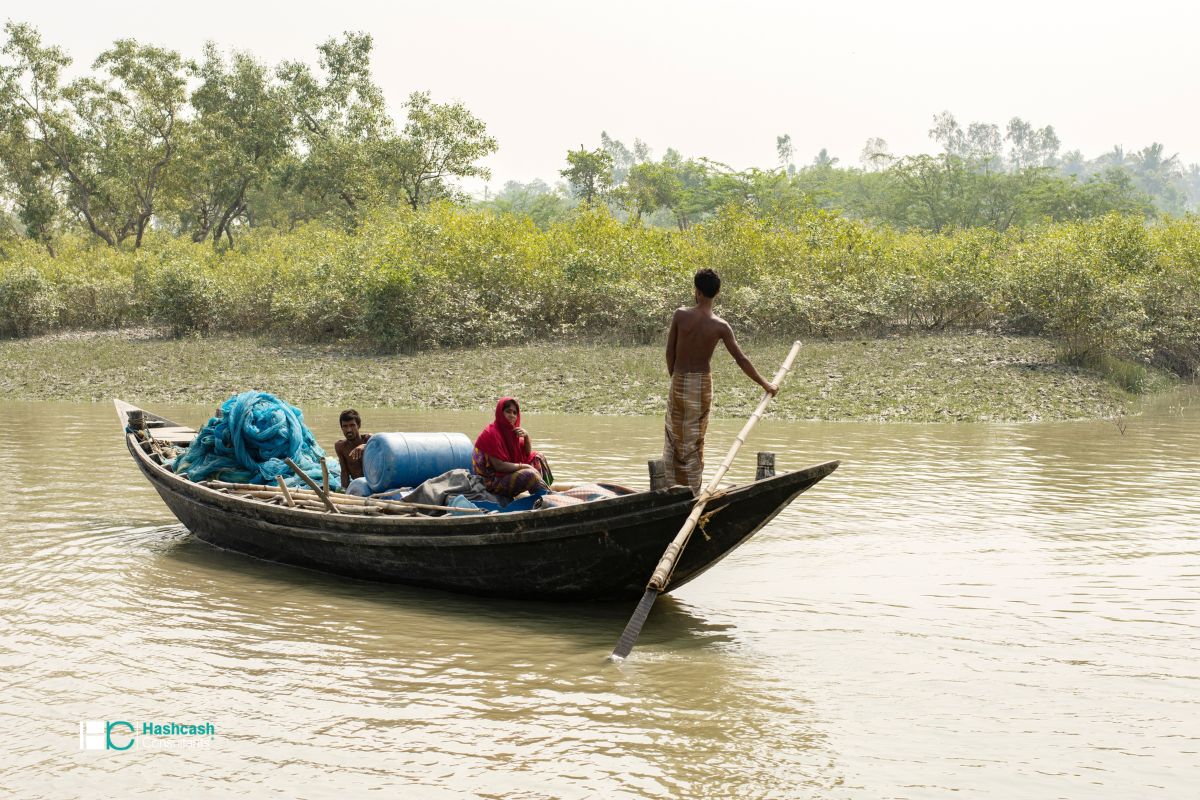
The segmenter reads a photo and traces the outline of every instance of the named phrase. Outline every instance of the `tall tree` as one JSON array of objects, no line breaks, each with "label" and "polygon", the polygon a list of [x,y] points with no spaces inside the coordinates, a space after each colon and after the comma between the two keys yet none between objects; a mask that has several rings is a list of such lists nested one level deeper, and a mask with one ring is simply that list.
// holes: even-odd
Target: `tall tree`
[{"label": "tall tree", "polygon": [[362,205],[381,196],[372,159],[379,154],[383,142],[393,136],[393,123],[387,113],[382,91],[371,78],[370,60],[373,43],[371,35],[361,32],[345,32],[341,39],[331,38],[318,47],[318,73],[302,62],[283,62],[276,71],[285,88],[285,98],[297,129],[304,156],[291,174],[290,185],[331,212],[336,213],[327,203],[332,200],[343,205],[341,218],[352,222]]},{"label": "tall tree", "polygon": [[860,155],[860,162],[865,170],[872,171],[877,171],[887,168],[896,160],[889,150],[888,143],[883,138],[871,137],[865,143]]},{"label": "tall tree", "polygon": [[998,172],[1003,167],[1002,139],[999,127],[993,124],[973,122],[968,125],[965,142],[967,160],[976,169],[985,173]]},{"label": "tall tree", "polygon": [[828,153],[826,148],[822,148],[814,158],[812,162],[813,166],[821,168],[832,168],[841,160],[836,157],[831,157]]},{"label": "tall tree", "polygon": [[676,171],[666,164],[649,162],[637,163],[631,168],[624,185],[613,192],[617,200],[639,221],[646,215],[651,214],[659,208],[673,208],[678,204],[683,187],[679,176]]},{"label": "tall tree", "polygon": [[1062,174],[1069,176],[1082,176],[1086,169],[1085,159],[1080,149],[1074,149],[1064,153],[1060,161],[1059,168]]},{"label": "tall tree", "polygon": [[1127,157],[1122,145],[1114,145],[1112,149],[1096,158],[1097,163],[1102,166],[1109,166],[1121,168],[1127,166]]},{"label": "tall tree", "polygon": [[61,71],[71,63],[69,58],[60,48],[43,46],[40,35],[31,26],[9,22],[5,27],[7,38],[0,52],[5,58],[0,65],[0,176],[4,180],[5,195],[13,200],[17,218],[30,238],[41,242],[54,255],[53,239],[55,223],[62,212],[63,181],[61,169],[47,140],[65,136],[70,133],[65,102],[60,85]]},{"label": "tall tree", "polygon": [[247,53],[234,53],[227,63],[211,41],[205,48],[203,62],[193,69],[200,84],[190,97],[196,115],[187,142],[187,174],[180,182],[185,203],[182,213],[193,240],[199,242],[210,236],[215,245],[224,236],[232,245],[234,224],[248,217],[249,195],[263,186],[290,151],[294,135],[291,114],[283,87],[274,82],[270,69]]},{"label": "tall tree", "polygon": [[964,158],[968,156],[968,148],[965,134],[954,116],[948,110],[934,116],[934,125],[929,131],[929,136],[940,145],[946,155]]},{"label": "tall tree", "polygon": [[790,134],[785,134],[776,138],[776,147],[778,163],[780,168],[789,175],[795,174],[794,153],[794,148]]},{"label": "tall tree", "polygon": [[712,211],[719,204],[719,199],[711,188],[711,171],[708,163],[702,160],[684,159],[675,149],[667,148],[660,165],[672,174],[679,187],[678,191],[672,193],[664,204],[672,212],[679,230],[685,231],[702,216]]},{"label": "tall tree", "polygon": [[491,172],[477,162],[496,151],[498,145],[495,139],[487,134],[485,124],[470,113],[462,103],[439,104],[432,102],[428,92],[416,92],[410,95],[407,105],[408,117],[402,135],[396,139],[383,143],[379,161],[388,164],[409,205],[415,210],[434,196],[449,196],[452,190],[446,181],[451,178],[476,177],[489,178]]},{"label": "tall tree", "polygon": [[24,187],[29,210],[61,192],[66,208],[107,244],[116,247],[133,235],[137,247],[154,215],[159,192],[175,159],[186,93],[182,59],[177,52],[120,39],[93,63],[96,74],[61,86],[61,72],[71,61],[60,48],[43,46],[40,35],[30,25],[6,24],[8,39],[1,52],[9,59],[0,72],[0,113],[11,160],[16,157],[29,159],[24,168],[7,170]]},{"label": "tall tree", "polygon": [[907,212],[907,222],[937,233],[949,228],[963,226],[977,202],[970,189],[976,177],[961,157],[944,154],[940,156],[919,155],[902,159],[890,169],[903,193],[900,205]]},{"label": "tall tree", "polygon": [[90,134],[87,138],[96,149],[92,151],[92,161],[97,167],[97,182],[116,207],[112,225],[119,242],[128,234],[135,235],[135,246],[140,246],[144,233],[154,216],[156,197],[175,159],[186,98],[186,79],[183,59],[177,52],[149,45],[141,45],[131,39],[121,39],[100,55],[92,68],[107,70],[111,78],[105,82],[85,78],[73,85],[71,94],[76,112]]},{"label": "tall tree", "polygon": [[1037,130],[1028,122],[1018,117],[1013,117],[1008,124],[1005,138],[1010,142],[1010,151],[1009,160],[1014,170],[1018,171],[1032,167],[1049,167],[1055,164],[1059,147],[1061,143],[1052,126],[1046,126]]},{"label": "tall tree", "polygon": [[1185,187],[1179,161],[1178,154],[1166,156],[1165,145],[1155,142],[1134,153],[1131,158],[1131,165],[1137,185],[1148,194],[1156,199],[1161,208],[1169,213],[1178,214],[1183,213],[1187,204]]},{"label": "tall tree", "polygon": [[560,171],[560,175],[567,179],[573,193],[585,203],[591,203],[595,200],[604,196],[613,184],[613,156],[601,147],[590,151],[581,145],[580,149],[567,152],[568,167]]},{"label": "tall tree", "polygon": [[[62,210],[57,191],[58,183],[54,174],[39,158],[34,143],[24,136],[11,131],[0,119],[0,196],[11,198],[14,206],[13,222],[18,223],[27,237],[44,245],[51,256],[55,256],[54,237]],[[7,228],[11,220],[5,213],[3,227]]]},{"label": "tall tree", "polygon": [[630,169],[638,162],[634,153],[623,142],[608,135],[606,131],[602,131],[600,135],[601,148],[611,157],[612,165],[612,182],[614,186],[623,182]]}]

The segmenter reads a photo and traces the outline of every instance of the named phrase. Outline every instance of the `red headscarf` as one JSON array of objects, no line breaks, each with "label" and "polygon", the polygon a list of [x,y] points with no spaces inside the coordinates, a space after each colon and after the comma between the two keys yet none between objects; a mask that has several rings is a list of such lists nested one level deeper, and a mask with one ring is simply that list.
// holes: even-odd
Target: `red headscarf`
[{"label": "red headscarf", "polygon": [[497,404],[494,421],[483,429],[475,442],[475,447],[484,453],[500,460],[520,464],[529,464],[537,454],[535,451],[527,450],[528,442],[519,438],[512,425],[504,414],[504,408],[510,402],[517,406],[517,419],[516,426],[520,426],[520,406],[516,399],[511,397],[501,397]]}]

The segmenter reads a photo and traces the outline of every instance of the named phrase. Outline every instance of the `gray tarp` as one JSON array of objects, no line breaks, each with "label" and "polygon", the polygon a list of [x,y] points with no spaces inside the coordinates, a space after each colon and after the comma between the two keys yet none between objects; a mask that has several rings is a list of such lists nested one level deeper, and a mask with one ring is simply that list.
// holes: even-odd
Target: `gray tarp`
[{"label": "gray tarp", "polygon": [[421,483],[412,493],[404,497],[404,502],[425,503],[443,506],[451,495],[461,495],[472,501],[481,500],[504,506],[509,502],[509,498],[502,498],[487,491],[481,479],[470,470],[462,469],[454,469]]}]

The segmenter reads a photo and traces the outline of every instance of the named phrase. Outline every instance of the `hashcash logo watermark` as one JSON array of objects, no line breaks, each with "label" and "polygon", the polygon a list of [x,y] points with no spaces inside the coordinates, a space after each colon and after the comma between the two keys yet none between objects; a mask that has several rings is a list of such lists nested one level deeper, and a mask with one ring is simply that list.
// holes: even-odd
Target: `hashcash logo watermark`
[{"label": "hashcash logo watermark", "polygon": [[210,749],[215,738],[216,730],[212,722],[193,724],[174,722],[163,723],[153,722],[136,723],[123,720],[88,720],[79,722],[79,749],[105,751],[158,750]]}]

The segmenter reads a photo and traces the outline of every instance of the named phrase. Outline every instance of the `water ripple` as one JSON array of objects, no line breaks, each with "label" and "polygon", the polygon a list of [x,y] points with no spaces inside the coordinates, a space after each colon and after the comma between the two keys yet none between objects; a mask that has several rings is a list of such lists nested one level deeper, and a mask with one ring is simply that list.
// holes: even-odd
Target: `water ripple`
[{"label": "water ripple", "polygon": [[[0,403],[0,478],[8,488],[0,514],[0,727],[13,743],[0,784],[23,797],[77,796],[100,781],[122,793],[149,794],[203,785],[207,796],[344,796],[385,789],[423,797],[1004,797],[1187,797],[1200,764],[1200,701],[1194,643],[1200,634],[1200,550],[1194,530],[1200,515],[1200,405],[1175,401],[1119,430],[1108,423],[950,426],[762,423],[748,447],[776,452],[781,469],[839,457],[844,466],[717,568],[655,607],[633,658],[618,669],[602,663],[630,608],[482,600],[353,581],[257,561],[204,546],[178,525],[127,460],[109,406]],[[527,420],[564,480],[592,477],[639,485],[662,432],[658,420],[546,417]],[[119,753],[78,752],[78,723],[90,719],[213,721],[219,732],[210,749]],[[477,430],[481,415],[375,411],[367,415],[377,429]],[[305,410],[327,445],[336,435],[336,411]],[[77,450],[73,460],[45,449],[47,438],[67,436]],[[732,440],[741,422],[716,421],[709,445]],[[159,409],[191,425],[203,420],[208,408]],[[755,460],[746,455],[730,474],[737,482],[751,479]],[[80,482],[78,463],[104,464]]]}]

